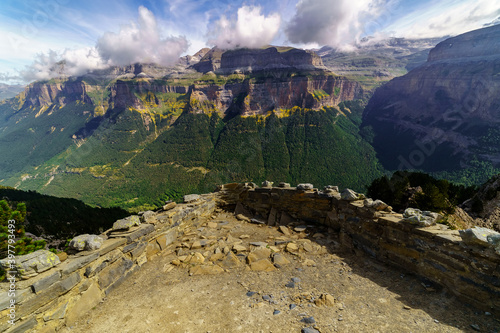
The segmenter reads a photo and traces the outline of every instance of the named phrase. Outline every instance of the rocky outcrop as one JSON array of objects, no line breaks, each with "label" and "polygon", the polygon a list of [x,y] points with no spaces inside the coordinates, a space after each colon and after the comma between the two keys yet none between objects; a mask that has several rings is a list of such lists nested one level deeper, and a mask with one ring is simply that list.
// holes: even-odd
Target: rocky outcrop
[{"label": "rocky outcrop", "polygon": [[279,52],[277,48],[273,47],[265,49],[242,49],[231,51],[227,51],[222,54],[220,68],[216,72],[221,74],[244,73],[253,73],[261,71],[284,70],[296,71],[305,70],[316,70],[320,67],[324,68],[321,58],[315,53],[311,51],[301,50],[293,48],[284,52]]},{"label": "rocky outcrop", "polygon": [[94,88],[79,80],[75,81],[66,81],[60,80],[55,82],[35,82],[27,86],[24,91],[25,97],[25,102],[22,108],[37,107],[47,107],[54,104],[59,105],[64,105],[71,102],[80,101],[91,104],[92,102],[87,93]]},{"label": "rocky outcrop", "polygon": [[498,126],[500,122],[500,97],[497,93],[500,89],[500,77],[497,73],[500,65],[500,25],[478,30],[443,41],[431,51],[427,62],[404,76],[394,79],[377,90],[367,106],[364,115],[364,125],[372,127],[375,134],[374,145],[385,167],[389,169],[422,169],[426,171],[453,170],[468,166],[471,160],[476,159],[490,162],[494,165],[500,165],[500,142],[498,138]]},{"label": "rocky outcrop", "polygon": [[319,75],[311,77],[301,76],[292,77],[280,80],[269,77],[259,82],[248,80],[238,84],[214,85],[195,85],[191,88],[190,103],[191,111],[195,113],[206,112],[210,108],[224,114],[232,112],[247,115],[264,114],[269,111],[297,107],[313,109],[318,109],[324,106],[333,106],[338,104],[342,101],[358,99],[363,91],[358,83],[341,77],[330,75]]}]

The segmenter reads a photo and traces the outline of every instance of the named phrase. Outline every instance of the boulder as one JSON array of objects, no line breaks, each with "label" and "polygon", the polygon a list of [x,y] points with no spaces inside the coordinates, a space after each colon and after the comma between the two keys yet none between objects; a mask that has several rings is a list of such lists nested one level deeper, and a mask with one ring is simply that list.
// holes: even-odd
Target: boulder
[{"label": "boulder", "polygon": [[90,251],[98,249],[102,246],[104,240],[101,236],[95,235],[94,235],[85,234],[74,237],[70,242],[69,247],[78,251],[82,251],[85,250]]},{"label": "boulder", "polygon": [[156,216],[155,212],[151,211],[147,211],[142,214],[141,219],[142,223],[146,223],[155,224],[157,221],[155,216]]},{"label": "boulder", "polygon": [[290,183],[282,182],[280,182],[278,186],[278,187],[283,188],[290,188]]},{"label": "boulder", "polygon": [[201,198],[200,195],[196,194],[190,194],[188,195],[184,195],[183,199],[184,201],[184,203],[189,203],[194,202],[200,199]]},{"label": "boulder", "polygon": [[373,201],[372,199],[368,198],[364,200],[364,206],[367,207],[376,209],[378,211],[390,211],[393,209],[389,205],[380,200],[377,200]]},{"label": "boulder", "polygon": [[428,211],[422,211],[418,209],[412,208],[407,208],[403,214],[403,220],[401,221],[424,227],[428,226],[435,225],[437,221],[441,218],[440,214]]},{"label": "boulder", "polygon": [[172,209],[177,206],[176,202],[170,201],[168,203],[167,201],[163,207],[162,207],[164,211],[167,211]]},{"label": "boulder", "polygon": [[270,181],[264,180],[266,181],[262,182],[262,187],[268,188],[273,186],[271,185],[275,184],[274,183]]},{"label": "boulder", "polygon": [[302,190],[304,191],[309,190],[313,190],[314,187],[313,184],[307,183],[302,183],[297,185],[297,190]]},{"label": "boulder", "polygon": [[336,186],[328,185],[324,187],[324,192],[339,192],[339,190],[338,186]]},{"label": "boulder", "polygon": [[341,194],[341,199],[343,200],[352,201],[361,200],[365,199],[365,198],[364,194],[360,194],[350,189],[347,188],[343,190]]},{"label": "boulder", "polygon": [[[40,273],[44,272],[57,265],[61,262],[57,255],[47,250],[39,250],[29,254],[16,257],[15,261],[16,261],[15,265],[18,271],[22,278],[26,279],[35,276]],[[6,270],[10,268],[9,261],[8,257],[7,259],[0,260],[0,265]]]},{"label": "boulder", "polygon": [[119,220],[114,223],[112,229],[113,231],[118,230],[127,230],[134,226],[140,225],[141,224],[139,216],[135,215],[133,215]]},{"label": "boulder", "polygon": [[494,231],[490,229],[481,227],[475,227],[464,230],[460,230],[459,232],[462,239],[466,244],[476,244],[486,246],[492,246],[500,249],[500,233]]}]

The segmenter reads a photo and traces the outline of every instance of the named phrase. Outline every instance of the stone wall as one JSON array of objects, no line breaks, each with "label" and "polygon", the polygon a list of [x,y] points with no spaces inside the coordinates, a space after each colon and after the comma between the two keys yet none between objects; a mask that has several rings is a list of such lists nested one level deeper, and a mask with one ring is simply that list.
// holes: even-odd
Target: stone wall
[{"label": "stone wall", "polygon": [[[180,235],[185,227],[201,216],[212,214],[216,208],[217,194],[198,195],[187,196],[189,203],[177,205],[173,203],[165,206],[163,212],[148,212],[141,217],[142,223],[127,230],[113,232],[109,230],[100,236],[105,240],[97,250],[77,252],[61,262],[55,255],[45,251],[49,256],[53,255],[55,259],[41,262],[22,272],[23,279],[15,283],[15,298],[9,297],[9,282],[0,283],[0,315],[3,319],[0,324],[0,331],[9,333],[33,331],[38,332],[54,332],[65,325],[70,327],[83,315],[102,301],[104,297],[155,255],[163,250]],[[15,325],[6,322],[11,312],[9,308],[11,299],[15,299]]]},{"label": "stone wall", "polygon": [[494,312],[500,310],[500,248],[495,249],[492,245],[478,239],[462,239],[463,231],[451,230],[445,225],[440,224],[424,227],[407,222],[402,215],[392,212],[390,207],[374,205],[372,199],[362,200],[339,193],[332,187],[321,192],[306,185],[304,190],[290,187],[286,184],[279,184],[284,188],[276,187],[255,188],[254,184],[246,185],[231,184],[220,187],[220,196],[229,204],[236,205],[236,212],[245,213],[256,216],[271,225],[286,224],[294,220],[300,220],[328,225],[332,232],[340,232],[340,241],[343,246],[356,252],[362,252],[383,262],[400,267],[405,270],[426,278],[447,288],[459,298],[467,303],[490,312]]}]

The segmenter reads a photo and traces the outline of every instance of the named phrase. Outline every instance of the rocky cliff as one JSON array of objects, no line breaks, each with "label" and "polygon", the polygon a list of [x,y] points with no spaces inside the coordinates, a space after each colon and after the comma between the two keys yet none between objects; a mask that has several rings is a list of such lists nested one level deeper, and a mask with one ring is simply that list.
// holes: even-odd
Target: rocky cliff
[{"label": "rocky cliff", "polygon": [[[363,125],[375,134],[373,143],[384,165],[390,169],[422,169],[428,171],[456,171],[472,165],[490,166],[500,166],[500,132],[497,127],[500,122],[500,97],[498,93],[500,86],[500,77],[497,72],[500,67],[500,25],[478,30],[445,40],[432,50],[426,63],[403,76],[394,79],[376,91],[365,110]],[[485,181],[489,175],[483,175],[481,182]]]}]

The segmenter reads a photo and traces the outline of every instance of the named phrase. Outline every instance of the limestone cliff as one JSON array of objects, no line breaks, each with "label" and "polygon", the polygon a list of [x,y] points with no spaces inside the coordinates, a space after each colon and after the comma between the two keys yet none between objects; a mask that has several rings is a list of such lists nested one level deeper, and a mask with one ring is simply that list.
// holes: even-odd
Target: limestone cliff
[{"label": "limestone cliff", "polygon": [[468,33],[443,41],[430,52],[427,62],[404,76],[394,79],[376,91],[365,110],[364,117],[364,125],[372,128],[375,135],[373,143],[383,163],[390,169],[422,169],[427,171],[454,170],[469,166],[472,161],[486,162],[496,166],[500,165],[500,134],[498,127],[500,120],[500,97],[497,93],[500,89],[500,77],[497,72],[500,67],[500,26],[493,26]]}]

